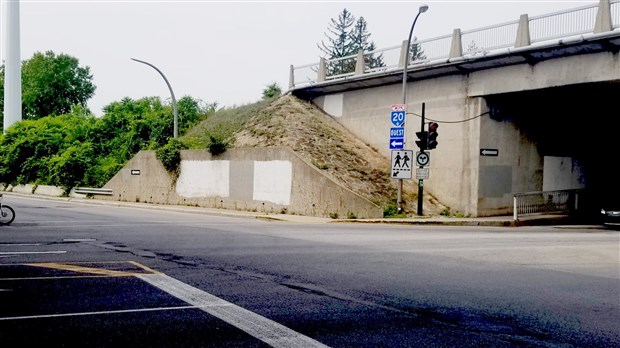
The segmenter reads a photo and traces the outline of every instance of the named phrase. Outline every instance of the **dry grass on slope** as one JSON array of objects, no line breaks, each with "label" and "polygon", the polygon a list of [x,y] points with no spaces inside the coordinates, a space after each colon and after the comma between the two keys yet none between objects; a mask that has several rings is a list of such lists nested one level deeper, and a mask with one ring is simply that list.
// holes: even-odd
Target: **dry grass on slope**
[{"label": "dry grass on slope", "polygon": [[236,134],[235,147],[267,147],[286,146],[334,178],[341,184],[383,208],[390,203],[395,203],[397,192],[396,181],[392,181],[389,176],[389,159],[380,154],[377,150],[364,143],[352,134],[340,124],[315,106],[291,96],[287,95],[279,98],[248,121],[240,132]]}]

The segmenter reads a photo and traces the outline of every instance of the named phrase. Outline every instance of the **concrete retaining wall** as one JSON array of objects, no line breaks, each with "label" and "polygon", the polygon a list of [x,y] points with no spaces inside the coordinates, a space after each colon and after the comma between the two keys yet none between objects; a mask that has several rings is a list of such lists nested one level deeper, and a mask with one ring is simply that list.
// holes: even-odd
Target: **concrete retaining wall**
[{"label": "concrete retaining wall", "polygon": [[245,149],[229,149],[224,154],[213,156],[205,150],[185,150],[181,152],[181,162],[178,178],[165,170],[153,151],[141,151],[104,186],[113,190],[114,195],[107,197],[101,195],[100,199],[167,204],[176,204],[263,212],[296,214],[308,216],[373,218],[382,217],[383,213],[381,208],[337,183],[327,175],[308,163],[288,148],[249,148]]}]

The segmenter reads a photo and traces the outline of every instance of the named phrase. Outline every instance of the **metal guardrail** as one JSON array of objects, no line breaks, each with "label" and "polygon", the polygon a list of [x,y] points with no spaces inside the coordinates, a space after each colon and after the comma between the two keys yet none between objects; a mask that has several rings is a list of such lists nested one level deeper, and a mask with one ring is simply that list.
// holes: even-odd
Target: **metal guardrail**
[{"label": "metal guardrail", "polygon": [[[593,33],[599,4],[595,3],[589,5],[528,18],[531,44],[589,33]],[[467,55],[480,54],[493,50],[514,47],[517,36],[519,20],[508,22],[462,32],[461,38],[462,54]],[[422,40],[413,39],[412,45],[417,45],[425,57],[410,61],[410,66],[448,58],[450,54],[452,34],[438,37]],[[385,66],[376,68],[366,67],[364,74],[401,69],[402,65],[400,61],[402,45],[389,47],[363,53],[364,60],[381,55]],[[318,76],[320,62],[297,66],[291,66],[290,88],[311,85],[321,81]],[[620,29],[620,0],[609,0],[609,7],[612,30]],[[350,65],[354,66],[357,59],[357,54],[349,56],[325,60],[326,67],[344,61],[351,61]],[[325,76],[325,80],[337,80],[350,78],[355,72]]]},{"label": "metal guardrail", "polygon": [[101,188],[78,187],[77,187],[74,190],[75,193],[82,194],[88,194],[107,195],[113,195],[113,191],[111,189]]},{"label": "metal guardrail", "polygon": [[513,219],[516,221],[520,215],[546,213],[572,213],[578,210],[579,206],[579,195],[584,191],[580,189],[574,189],[572,190],[540,191],[520,193],[514,194],[513,205]]}]

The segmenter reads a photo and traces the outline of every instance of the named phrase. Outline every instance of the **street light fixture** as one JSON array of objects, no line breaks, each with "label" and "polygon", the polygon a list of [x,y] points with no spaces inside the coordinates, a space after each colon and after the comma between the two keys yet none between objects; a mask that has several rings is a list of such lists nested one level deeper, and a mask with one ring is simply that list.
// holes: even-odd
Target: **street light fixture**
[{"label": "street light fixture", "polygon": [[[407,106],[406,102],[407,90],[407,70],[409,63],[409,55],[411,40],[415,25],[420,15],[428,10],[429,6],[424,4],[419,7],[419,10],[412,24],[409,34],[408,38],[404,57],[404,61],[402,83],[402,102],[406,111]],[[397,204],[400,213],[401,208],[403,179],[399,179],[398,188]]]},{"label": "street light fixture", "polygon": [[144,61],[133,58],[131,60],[148,65],[154,69],[162,76],[164,80],[167,85],[171,95],[172,101],[174,126],[173,127],[173,137],[176,138],[178,137],[178,112],[176,99],[174,93],[170,84],[165,75],[156,67],[152,64]]},{"label": "street light fixture", "polygon": [[415,25],[419,16],[423,13],[427,11],[429,7],[428,5],[421,5],[417,14],[412,24],[409,34],[406,47],[404,65],[403,69],[402,88],[402,93],[403,91],[402,97],[403,103],[406,107],[407,80],[407,70],[409,63],[410,44]]}]

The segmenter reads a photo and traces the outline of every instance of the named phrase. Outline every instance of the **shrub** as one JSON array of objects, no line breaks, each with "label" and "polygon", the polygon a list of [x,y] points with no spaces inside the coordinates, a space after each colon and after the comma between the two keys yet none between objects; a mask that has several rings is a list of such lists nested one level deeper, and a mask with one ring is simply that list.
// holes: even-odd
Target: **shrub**
[{"label": "shrub", "polygon": [[213,155],[217,155],[222,153],[226,151],[226,150],[229,146],[229,144],[223,137],[210,135],[210,143],[208,146],[208,151]]},{"label": "shrub", "polygon": [[162,164],[168,171],[173,172],[177,170],[180,164],[181,158],[180,152],[183,148],[183,144],[178,140],[174,138],[171,138],[166,145],[156,150],[156,157],[160,160]]}]

